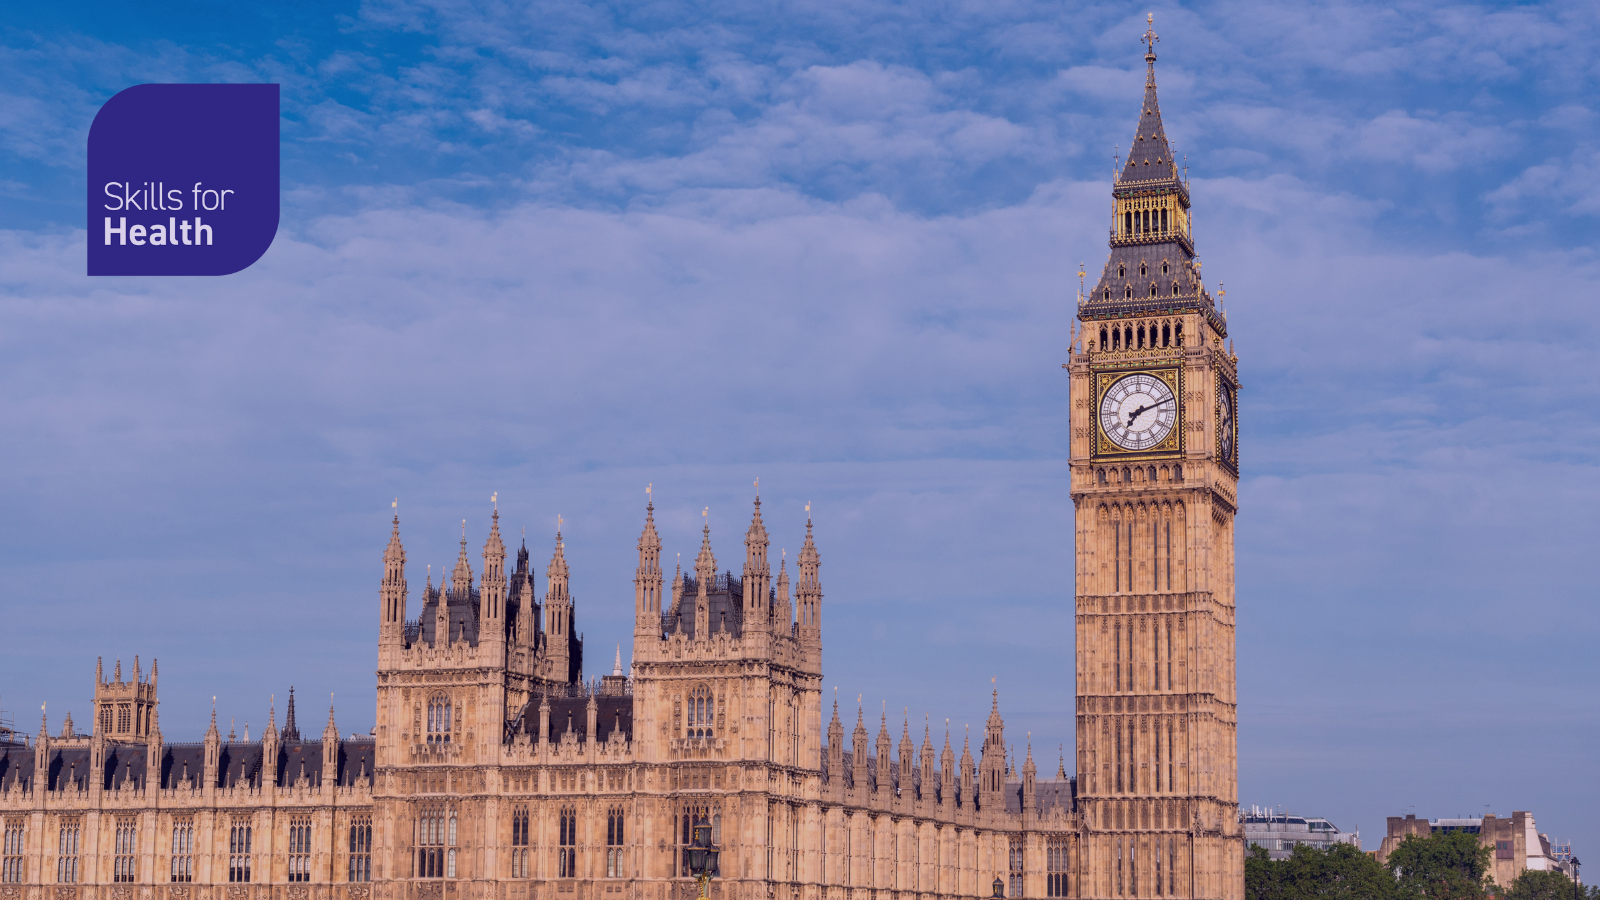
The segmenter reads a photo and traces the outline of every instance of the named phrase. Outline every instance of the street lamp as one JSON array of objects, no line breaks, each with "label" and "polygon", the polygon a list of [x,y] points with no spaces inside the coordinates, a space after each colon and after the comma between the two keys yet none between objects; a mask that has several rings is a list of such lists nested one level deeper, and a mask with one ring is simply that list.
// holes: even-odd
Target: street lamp
[{"label": "street lamp", "polygon": [[1579,868],[1581,864],[1580,860],[1574,856],[1570,856],[1570,864],[1573,870],[1574,892],[1574,896],[1575,900],[1579,900],[1581,896],[1581,886],[1579,880]]},{"label": "street lamp", "polygon": [[1002,900],[1004,897],[1004,883],[1001,878],[997,876],[992,883],[992,900]]},{"label": "street lamp", "polygon": [[720,850],[712,842],[712,827],[705,818],[697,818],[693,827],[693,840],[686,850],[689,871],[697,880],[700,900],[707,900],[709,881],[720,872],[718,864]]}]

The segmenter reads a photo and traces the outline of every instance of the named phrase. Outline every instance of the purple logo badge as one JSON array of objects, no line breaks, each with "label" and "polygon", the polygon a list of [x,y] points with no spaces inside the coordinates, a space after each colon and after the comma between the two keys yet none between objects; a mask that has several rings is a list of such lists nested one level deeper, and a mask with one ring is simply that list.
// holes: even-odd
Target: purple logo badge
[{"label": "purple logo badge", "polygon": [[91,125],[88,141],[88,275],[227,275],[249,267],[267,251],[276,233],[279,217],[279,86],[275,84],[143,84],[121,91],[104,104]]}]

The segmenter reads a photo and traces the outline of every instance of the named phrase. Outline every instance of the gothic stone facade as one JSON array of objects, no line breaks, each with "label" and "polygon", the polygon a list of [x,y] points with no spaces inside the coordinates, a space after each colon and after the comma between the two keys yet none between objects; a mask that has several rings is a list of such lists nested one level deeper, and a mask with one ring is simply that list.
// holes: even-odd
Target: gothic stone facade
[{"label": "gothic stone facade", "polygon": [[496,512],[476,576],[464,542],[450,582],[423,588],[420,617],[408,622],[406,560],[396,517],[380,581],[376,726],[370,738],[340,738],[331,711],[320,741],[301,740],[290,710],[281,730],[273,717],[260,741],[223,739],[214,721],[200,744],[165,744],[158,725],[155,672],[98,679],[93,733],[0,745],[0,816],[6,828],[0,900],[679,900],[693,896],[682,853],[691,818],[708,817],[723,850],[715,900],[910,900],[986,896],[997,877],[1010,897],[1241,899],[1243,843],[1236,820],[1232,522],[1237,488],[1236,359],[1222,349],[1226,325],[1200,281],[1188,227],[1189,186],[1178,177],[1156,107],[1153,51],[1138,134],[1114,190],[1113,249],[1095,292],[1080,301],[1081,332],[1071,342],[1072,499],[1076,510],[1077,777],[1039,778],[1032,756],[1010,763],[997,696],[977,752],[903,729],[896,744],[885,718],[873,738],[859,713],[847,746],[836,703],[824,726],[820,560],[809,521],[793,584],[784,561],[773,578],[758,498],[746,535],[741,574],[719,570],[707,528],[693,571],[665,576],[651,507],[638,543],[633,669],[586,683],[560,535],[538,598],[525,546],[509,574]]}]

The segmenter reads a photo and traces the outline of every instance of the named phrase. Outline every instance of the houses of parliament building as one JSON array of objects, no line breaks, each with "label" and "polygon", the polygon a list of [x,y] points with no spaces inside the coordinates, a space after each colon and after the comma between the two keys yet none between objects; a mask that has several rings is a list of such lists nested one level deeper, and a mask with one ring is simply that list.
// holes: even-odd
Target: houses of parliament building
[{"label": "houses of parliament building", "polygon": [[684,900],[696,894],[683,854],[694,820],[708,819],[722,851],[713,900],[934,900],[990,896],[996,878],[1009,898],[1243,898],[1243,843],[1237,819],[1233,527],[1238,479],[1237,372],[1224,317],[1201,282],[1190,231],[1188,182],[1172,155],[1157,105],[1152,32],[1147,77],[1135,138],[1114,182],[1109,257],[1093,292],[1081,295],[1069,348],[1071,497],[1075,512],[1075,772],[1040,773],[1031,752],[1009,760],[998,695],[976,744],[841,713],[822,696],[824,621],[821,557],[809,518],[795,570],[770,566],[768,534],[756,496],[737,571],[717,560],[708,526],[691,570],[665,574],[652,506],[646,506],[638,547],[632,668],[587,681],[560,535],[541,579],[525,545],[509,560],[496,512],[476,560],[463,539],[453,573],[423,587],[415,620],[398,515],[392,523],[377,594],[376,726],[369,737],[341,737],[331,708],[319,734],[291,700],[258,737],[220,734],[215,718],[200,742],[169,742],[159,726],[157,664],[98,672],[88,734],[68,720],[54,733],[0,735],[0,900]]}]

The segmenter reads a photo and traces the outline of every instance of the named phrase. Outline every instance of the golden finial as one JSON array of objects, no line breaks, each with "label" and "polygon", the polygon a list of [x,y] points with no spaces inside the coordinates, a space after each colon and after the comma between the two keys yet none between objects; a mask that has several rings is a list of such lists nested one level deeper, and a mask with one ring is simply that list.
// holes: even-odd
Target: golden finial
[{"label": "golden finial", "polygon": [[759,498],[759,476],[754,481],[754,485],[757,498]]},{"label": "golden finial", "polygon": [[708,506],[703,509],[702,517],[708,519],[709,506]]},{"label": "golden finial", "polygon": [[391,505],[393,509],[397,509],[398,503],[398,498],[396,497],[393,501]]},{"label": "golden finial", "polygon": [[648,484],[647,485],[647,497],[653,500],[653,482]]},{"label": "golden finial", "polygon": [[497,491],[491,494],[491,501],[496,511],[498,507],[497,504]]},{"label": "golden finial", "polygon": [[1154,44],[1159,41],[1159,38],[1153,30],[1153,13],[1147,13],[1147,31],[1140,39],[1147,44],[1147,56],[1154,57]]}]

